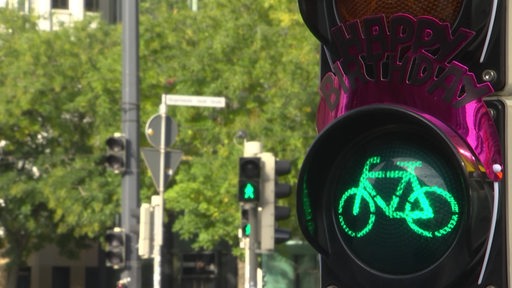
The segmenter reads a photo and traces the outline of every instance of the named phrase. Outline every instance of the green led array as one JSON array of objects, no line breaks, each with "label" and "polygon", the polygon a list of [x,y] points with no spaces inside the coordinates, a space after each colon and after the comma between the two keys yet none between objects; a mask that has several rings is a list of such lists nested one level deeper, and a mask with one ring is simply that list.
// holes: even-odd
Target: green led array
[{"label": "green led array", "polygon": [[244,199],[248,200],[252,200],[255,199],[255,190],[254,186],[250,183],[247,183],[244,189]]},{"label": "green led array", "polygon": [[[412,231],[424,237],[438,237],[451,232],[459,220],[459,207],[451,193],[437,186],[422,186],[414,170],[422,166],[422,161],[399,161],[395,163],[401,170],[380,171],[377,168],[373,170],[369,169],[381,163],[380,156],[369,157],[365,164],[359,182],[359,186],[349,189],[341,195],[338,207],[339,222],[344,231],[352,237],[363,237],[371,231],[376,221],[376,206],[380,208],[389,219],[404,219]],[[386,201],[379,192],[380,185],[372,185],[370,181],[376,179],[390,183],[399,182],[391,198]],[[359,227],[354,229],[344,218],[348,208],[350,216],[358,216],[362,207],[367,207],[365,217]],[[439,206],[449,208],[442,211],[448,211],[452,214],[448,216],[449,220],[447,224],[440,224],[436,222],[436,209],[432,209]],[[398,207],[400,202],[407,200],[402,212]],[[404,193],[405,187],[412,187],[412,192]]]}]

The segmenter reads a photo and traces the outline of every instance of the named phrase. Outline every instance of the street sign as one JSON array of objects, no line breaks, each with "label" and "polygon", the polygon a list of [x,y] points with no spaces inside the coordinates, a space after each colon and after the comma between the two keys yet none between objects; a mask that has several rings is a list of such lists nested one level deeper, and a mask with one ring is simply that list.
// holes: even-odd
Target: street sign
[{"label": "street sign", "polygon": [[179,95],[164,95],[166,105],[179,106],[185,106],[208,107],[218,107],[222,108],[225,107],[225,97],[205,96],[201,96]]},{"label": "street sign", "polygon": [[180,163],[183,152],[178,150],[167,150],[163,152],[164,156],[164,171],[161,171],[160,161],[161,161],[162,152],[158,149],[152,148],[146,147],[148,148],[141,148],[142,155],[145,162],[151,173],[152,178],[158,191],[160,188],[160,180],[162,176],[164,185],[168,183],[172,175]]},{"label": "street sign", "polygon": [[[154,114],[147,123],[145,131],[147,139],[153,147],[158,148],[167,148],[172,145],[175,141],[177,134],[178,129],[177,124],[170,116],[166,115],[165,120],[166,118],[165,127],[164,140],[162,140],[162,124],[163,124],[162,118],[162,114]],[[162,141],[165,143],[162,146]]]}]

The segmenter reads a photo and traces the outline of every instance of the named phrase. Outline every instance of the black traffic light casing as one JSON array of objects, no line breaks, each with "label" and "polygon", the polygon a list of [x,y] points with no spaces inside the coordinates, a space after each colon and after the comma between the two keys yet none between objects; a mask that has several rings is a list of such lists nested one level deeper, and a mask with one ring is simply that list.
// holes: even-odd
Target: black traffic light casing
[{"label": "black traffic light casing", "polygon": [[126,139],[123,135],[115,134],[107,139],[105,143],[107,148],[105,159],[105,165],[115,173],[123,174],[126,168],[127,151],[126,146]]},{"label": "black traffic light casing", "polygon": [[106,266],[115,269],[120,269],[124,267],[126,263],[126,248],[125,244],[126,238],[124,231],[120,228],[116,227],[116,228],[107,231],[105,236],[106,246],[105,252]]},{"label": "black traffic light casing", "polygon": [[260,185],[261,165],[259,157],[239,157],[239,177],[238,194],[238,198],[239,202],[246,203],[255,203],[259,201],[260,197]]},{"label": "black traffic light casing", "polygon": [[[275,185],[275,190],[274,194],[276,199],[283,199],[289,197],[291,194],[291,186],[289,183],[285,183],[279,182],[279,176],[283,176],[288,175],[291,171],[291,162],[288,160],[281,160],[275,159],[275,174],[276,178]],[[276,227],[274,231],[274,235],[275,243],[279,244],[283,243],[287,241],[291,238],[291,233],[290,229]],[[290,218],[291,214],[291,208],[287,206],[278,205],[276,200],[275,211],[275,221],[284,220]]]},{"label": "black traffic light casing", "polygon": [[503,181],[499,182],[499,194],[498,198],[499,206],[497,217],[495,233],[486,273],[483,279],[483,283],[482,287],[512,287],[512,275],[508,263],[508,256],[512,248],[510,231],[512,231],[512,221],[509,220],[512,207],[512,198],[509,193],[510,187],[512,155],[510,149],[512,141],[512,134],[509,127],[512,120],[512,99],[508,96],[496,96],[494,97],[489,97],[485,102],[491,113],[499,134],[502,147],[505,147],[503,156],[505,164]]},{"label": "black traffic light casing", "polygon": [[[361,21],[368,16],[383,15],[389,20],[393,14],[407,14],[414,17],[426,16],[448,24],[453,32],[463,29],[471,32],[470,40],[464,45],[461,44],[462,34],[458,35],[459,52],[451,59],[464,65],[475,75],[478,82],[489,82],[496,91],[510,90],[510,81],[511,75],[507,75],[508,65],[505,61],[509,34],[508,29],[510,25],[507,18],[509,9],[507,1],[463,0],[444,1],[436,0],[429,0],[420,2],[404,1],[384,5],[362,0],[357,1],[335,0],[298,0],[301,15],[305,23],[314,36],[321,42],[328,52],[331,63],[333,63],[343,56],[333,36],[332,30],[341,23],[345,24],[356,21]],[[434,28],[428,32],[435,36],[429,39],[425,39],[425,43],[429,41],[434,42],[447,35],[440,36]],[[375,45],[374,51],[381,49],[379,42],[384,40],[378,32],[373,31],[379,38],[369,45]],[[346,28],[347,34],[352,32],[351,28]],[[402,33],[410,33],[403,29]],[[390,26],[387,32],[392,32]]]},{"label": "black traffic light casing", "polygon": [[259,235],[260,249],[263,251],[272,251],[276,244],[283,243],[290,239],[291,233],[289,229],[278,227],[277,221],[288,219],[291,214],[291,209],[287,206],[278,205],[278,199],[283,199],[291,195],[291,184],[279,182],[279,176],[288,175],[291,171],[291,165],[290,161],[276,159],[272,153],[268,152],[260,153],[263,166],[263,197],[260,202],[259,221]]}]

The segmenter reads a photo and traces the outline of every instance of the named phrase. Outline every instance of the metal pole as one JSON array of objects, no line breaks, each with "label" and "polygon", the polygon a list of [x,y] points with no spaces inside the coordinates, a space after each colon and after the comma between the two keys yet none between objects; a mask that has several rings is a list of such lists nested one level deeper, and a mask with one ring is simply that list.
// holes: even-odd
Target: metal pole
[{"label": "metal pole", "polygon": [[246,254],[246,264],[249,268],[248,279],[248,286],[246,283],[246,287],[251,288],[257,288],[257,267],[258,269],[256,250],[256,243],[257,239],[256,235],[258,231],[257,230],[257,209],[256,205],[251,205],[248,210],[249,223],[251,228],[251,232],[249,236],[248,254]]},{"label": "metal pole", "polygon": [[154,245],[153,254],[154,260],[153,267],[154,265],[153,274],[153,288],[161,288],[161,247],[163,243],[163,222],[164,204],[165,180],[166,167],[165,162],[166,138],[166,127],[167,107],[165,97],[165,95],[162,95],[162,102],[159,108],[159,111],[161,119],[161,129],[160,133],[161,137],[159,151],[160,149],[160,168],[159,170],[160,174],[158,186],[158,190],[160,202],[158,206],[154,207],[155,211],[154,234]]},{"label": "metal pole", "polygon": [[138,0],[128,0],[122,2],[122,47],[123,45],[122,55],[122,129],[127,141],[127,156],[126,171],[122,179],[122,201],[121,199],[122,212],[121,223],[126,235],[126,265],[121,274],[121,281],[128,287],[141,287],[141,270],[138,257],[137,242],[138,237],[137,232],[138,227],[139,191],[139,74],[138,59],[139,47],[138,43],[139,39],[138,30]]}]

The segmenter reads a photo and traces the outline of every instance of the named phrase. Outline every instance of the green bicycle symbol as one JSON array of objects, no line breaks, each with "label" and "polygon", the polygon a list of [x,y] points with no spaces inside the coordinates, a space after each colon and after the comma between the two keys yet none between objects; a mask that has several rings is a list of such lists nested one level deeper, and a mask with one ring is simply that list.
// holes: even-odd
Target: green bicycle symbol
[{"label": "green bicycle symbol", "polygon": [[[405,219],[412,230],[418,234],[425,237],[438,237],[449,233],[456,226],[459,216],[459,209],[457,203],[451,194],[445,190],[441,188],[433,186],[421,186],[417,177],[414,173],[415,168],[423,166],[421,161],[397,161],[396,164],[406,170],[376,171],[370,171],[371,164],[380,164],[380,157],[376,156],[367,160],[364,166],[358,187],[351,188],[344,193],[340,200],[338,209],[339,217],[339,221],[344,231],[349,235],[353,237],[362,237],[369,233],[375,223],[376,213],[376,205],[382,209],[386,216],[392,219]],[[389,203],[387,204],[367,179],[400,179],[399,183]],[[342,212],[351,209],[353,216],[358,216],[365,201],[369,208],[368,223],[364,218],[362,223],[357,226],[363,228],[352,228],[350,224],[344,217]],[[436,203],[446,201],[448,206],[441,206],[451,208],[451,213],[449,221],[441,221],[447,224],[436,223],[434,210],[431,205],[431,201],[434,196]],[[403,197],[403,193],[407,183],[411,183],[412,191],[406,201],[404,211],[397,211],[398,204]],[[423,228],[420,226],[429,226],[432,228]],[[353,201],[346,201],[355,196]],[[428,223],[431,225],[424,225]]]}]

